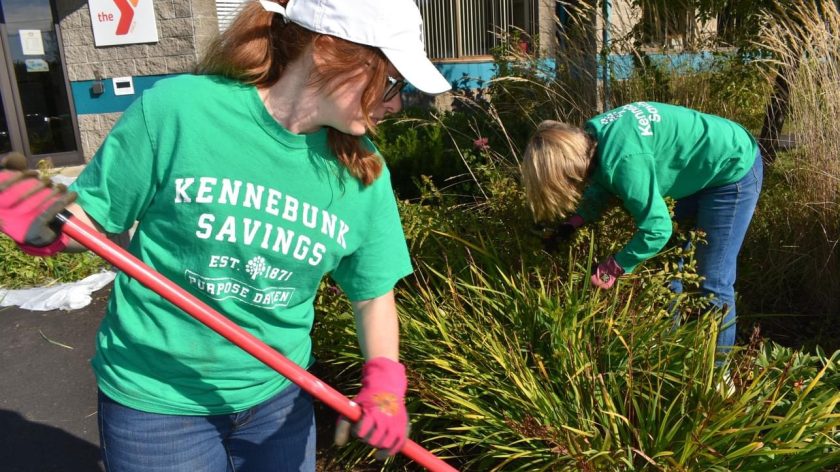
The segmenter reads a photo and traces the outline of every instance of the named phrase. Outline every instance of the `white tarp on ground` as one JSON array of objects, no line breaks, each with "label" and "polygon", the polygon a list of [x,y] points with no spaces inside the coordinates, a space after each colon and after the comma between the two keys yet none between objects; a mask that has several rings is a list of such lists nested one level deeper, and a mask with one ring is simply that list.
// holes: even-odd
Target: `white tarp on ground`
[{"label": "white tarp on ground", "polygon": [[23,309],[38,311],[47,311],[59,309],[66,310],[78,309],[86,306],[92,302],[91,294],[109,284],[115,277],[115,271],[103,271],[76,282],[62,283],[47,287],[40,287],[12,290],[0,289],[0,307],[13,306],[18,306]]},{"label": "white tarp on ground", "polygon": [[[50,286],[11,290],[0,288],[0,307],[15,306],[32,311],[70,310],[82,308],[90,304],[92,300],[91,294],[107,285],[114,280],[116,274],[112,271],[103,271],[79,281],[58,284]],[[51,177],[54,182],[63,184],[68,186],[75,180],[76,176],[67,176],[58,174]]]},{"label": "white tarp on ground", "polygon": [[62,175],[58,174],[60,175],[55,175],[51,177],[51,179],[54,183],[58,183],[63,184],[66,186],[68,186],[73,183],[76,179],[76,177],[74,176],[68,176]]}]

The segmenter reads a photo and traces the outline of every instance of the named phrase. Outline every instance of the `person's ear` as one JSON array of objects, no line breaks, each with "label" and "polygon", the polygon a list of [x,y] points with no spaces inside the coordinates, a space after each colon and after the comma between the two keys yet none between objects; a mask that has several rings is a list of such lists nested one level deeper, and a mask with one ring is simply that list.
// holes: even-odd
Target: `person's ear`
[{"label": "person's ear", "polygon": [[336,40],[332,36],[324,35],[318,35],[313,42],[312,55],[314,64],[316,68],[323,66],[329,59],[322,52],[331,48]]}]

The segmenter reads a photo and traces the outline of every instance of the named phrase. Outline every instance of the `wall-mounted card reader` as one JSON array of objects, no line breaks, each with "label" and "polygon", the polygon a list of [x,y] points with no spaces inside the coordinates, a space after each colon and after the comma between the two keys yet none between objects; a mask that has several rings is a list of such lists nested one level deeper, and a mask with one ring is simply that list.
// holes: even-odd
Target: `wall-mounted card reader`
[{"label": "wall-mounted card reader", "polygon": [[127,77],[114,77],[112,81],[114,93],[116,95],[129,95],[134,94],[133,78],[129,76]]}]

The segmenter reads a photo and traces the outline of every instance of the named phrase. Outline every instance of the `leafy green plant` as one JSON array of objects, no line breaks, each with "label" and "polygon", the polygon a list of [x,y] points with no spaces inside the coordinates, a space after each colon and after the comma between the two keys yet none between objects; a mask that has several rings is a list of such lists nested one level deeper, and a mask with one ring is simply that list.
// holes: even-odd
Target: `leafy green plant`
[{"label": "leafy green plant", "polygon": [[79,280],[87,276],[109,267],[108,263],[90,253],[68,254],[59,254],[53,257],[46,258],[29,256],[19,250],[14,242],[4,235],[0,235],[0,280],[0,287],[13,289],[34,286],[50,285],[55,283]]},{"label": "leafy green plant", "polygon": [[[26,287],[48,285],[60,282],[66,282],[79,280],[109,267],[108,263],[93,254],[87,253],[71,254],[63,253],[47,258],[29,256],[18,249],[15,243],[5,235],[0,234],[0,287],[12,289]],[[56,172],[48,160],[42,160],[38,162],[37,168],[43,176],[50,176]]]},{"label": "leafy green plant", "polygon": [[[795,147],[775,159],[772,166],[767,166],[764,190],[755,218],[754,227],[745,245],[744,300],[762,312],[798,314],[797,327],[814,326],[806,331],[812,339],[798,339],[804,330],[777,330],[779,335],[812,346],[818,342],[826,347],[840,348],[840,333],[836,326],[836,316],[840,309],[840,260],[837,249],[840,233],[840,158],[837,145],[840,140],[840,125],[832,117],[840,113],[840,89],[837,84],[840,44],[840,11],[830,2],[799,2],[785,10],[786,21],[771,21],[774,17],[768,17],[761,35],[762,47],[772,53],[774,70],[787,71],[786,81],[790,84],[790,111],[787,128]],[[781,320],[765,318],[768,323],[778,324]]]},{"label": "leafy green plant", "polygon": [[[529,133],[540,119],[551,118],[577,123],[595,111],[595,104],[569,93],[588,65],[558,62],[554,74],[546,73],[529,56],[515,61],[516,51],[497,54],[502,75],[488,84],[489,103],[464,101],[458,112],[415,117],[405,127],[430,126],[432,139],[408,132],[403,148],[420,150],[433,144],[465,166],[442,175],[430,171],[410,175],[416,192],[399,206],[416,268],[415,275],[397,287],[402,330],[402,356],[409,369],[409,408],[414,421],[414,439],[464,470],[837,470],[840,465],[839,354],[828,355],[821,346],[835,346],[839,335],[810,339],[801,352],[760,337],[772,317],[748,313],[825,309],[838,300],[832,274],[836,257],[836,190],[836,126],[818,122],[818,116],[834,116],[833,60],[837,47],[809,52],[805,78],[822,77],[803,89],[793,129],[810,145],[768,167],[765,188],[739,264],[739,346],[722,359],[714,346],[720,318],[698,293],[699,281],[692,252],[684,250],[685,242],[702,243],[703,234],[678,231],[669,247],[607,293],[592,289],[588,280],[594,263],[627,241],[635,225],[618,207],[608,211],[602,220],[583,229],[556,254],[547,254],[530,230],[532,224],[519,183],[518,156]],[[611,84],[611,102],[651,99],[651,95],[733,119],[754,130],[759,126],[769,81],[761,79],[766,64],[749,55],[719,54],[704,70],[673,71],[666,67],[640,67],[629,82]],[[318,354],[343,390],[353,392],[358,376],[359,355],[346,307],[327,295],[315,332]],[[371,449],[358,445],[338,450],[338,458],[345,468],[414,469],[397,458],[383,465],[372,462]],[[679,296],[669,292],[668,283],[680,277],[688,290]],[[398,148],[388,148],[396,133],[382,137],[384,155]],[[666,87],[644,88],[649,73]],[[568,55],[576,61],[592,51],[579,44],[581,54]],[[840,34],[823,36],[829,46]]]},{"label": "leafy green plant", "polygon": [[[410,373],[412,415],[415,420],[415,437],[430,449],[467,470],[743,470],[774,467],[786,470],[822,470],[840,463],[840,410],[840,374],[837,356],[807,355],[757,340],[734,353],[721,368],[715,368],[715,340],[719,319],[716,313],[698,314],[698,300],[687,296],[676,301],[686,319],[675,325],[672,313],[674,298],[664,287],[672,275],[667,259],[687,254],[665,254],[660,263],[625,281],[615,291],[603,292],[590,288],[587,275],[596,250],[594,234],[583,232],[569,248],[569,258],[540,268],[524,267],[511,272],[492,266],[484,256],[469,256],[467,269],[422,266],[413,282],[399,290],[403,356]],[[360,361],[350,334],[335,339],[329,356],[336,365],[352,366]],[[346,464],[368,461],[369,448],[358,446],[342,450],[341,461]],[[588,255],[580,260],[575,254],[588,247]],[[727,373],[732,372],[733,384],[727,384]]]},{"label": "leafy green plant", "polygon": [[771,90],[770,84],[766,79],[766,64],[751,54],[728,52],[723,54],[717,53],[715,59],[715,65],[709,74],[708,103],[704,109],[705,111],[732,119],[757,134],[761,127],[764,117],[764,109]]}]

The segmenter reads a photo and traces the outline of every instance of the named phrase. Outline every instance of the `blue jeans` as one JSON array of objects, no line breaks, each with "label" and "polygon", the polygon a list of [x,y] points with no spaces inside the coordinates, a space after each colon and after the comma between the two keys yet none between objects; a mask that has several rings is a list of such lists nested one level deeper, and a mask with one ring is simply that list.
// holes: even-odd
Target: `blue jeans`
[{"label": "blue jeans", "polygon": [[315,424],[312,397],[294,384],[260,405],[238,413],[207,416],[164,415],[140,411],[120,405],[99,391],[99,422],[101,451],[106,470],[110,472],[248,472],[303,471],[310,472],[315,470]]},{"label": "blue jeans", "polygon": [[[695,252],[698,272],[704,279],[700,286],[703,294],[712,296],[712,304],[723,313],[720,332],[717,339],[718,352],[728,352],[734,344],[736,332],[735,286],[737,267],[737,258],[755,209],[763,181],[763,163],[759,152],[751,170],[737,182],[723,186],[708,188],[678,201],[675,208],[675,217],[676,221],[694,219],[697,228],[705,232],[707,244],[699,244]],[[683,289],[681,281],[671,282],[671,289],[676,293],[682,293]]]}]

